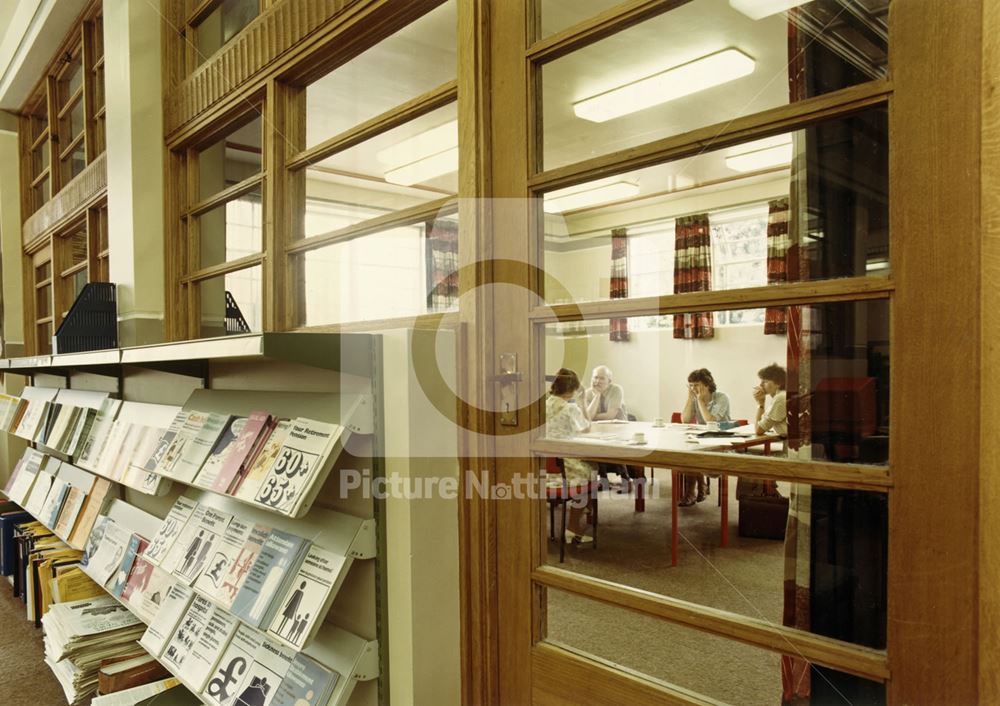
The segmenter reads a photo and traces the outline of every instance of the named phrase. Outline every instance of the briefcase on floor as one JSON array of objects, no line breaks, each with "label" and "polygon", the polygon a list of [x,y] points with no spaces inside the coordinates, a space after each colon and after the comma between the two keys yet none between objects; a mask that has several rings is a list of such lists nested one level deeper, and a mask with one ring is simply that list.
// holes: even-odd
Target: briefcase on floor
[{"label": "briefcase on floor", "polygon": [[784,539],[789,505],[788,497],[760,496],[750,496],[742,499],[739,503],[739,536],[746,537],[780,540]]}]

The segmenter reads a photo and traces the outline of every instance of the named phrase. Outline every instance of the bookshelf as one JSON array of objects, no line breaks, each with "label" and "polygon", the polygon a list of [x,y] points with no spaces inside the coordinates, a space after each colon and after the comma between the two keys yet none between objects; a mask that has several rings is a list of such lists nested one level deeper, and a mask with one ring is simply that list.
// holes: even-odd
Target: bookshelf
[{"label": "bookshelf", "polygon": [[[299,416],[343,425],[346,430],[314,481],[299,512],[292,518],[259,505],[175,480],[159,496],[125,486],[108,511],[127,528],[149,538],[150,522],[159,523],[180,495],[254,523],[266,524],[300,536],[347,557],[340,589],[317,635],[302,651],[341,674],[330,704],[360,706],[387,703],[387,630],[385,616],[386,562],[383,501],[361,496],[358,491],[343,492],[339,480],[343,469],[363,470],[376,477],[382,473],[382,452],[380,368],[381,340],[366,334],[257,334],[124,349],[0,360],[0,371],[25,376],[34,389],[52,389],[69,398],[83,391],[108,394],[134,406],[153,405],[166,409],[180,408],[243,415],[260,408],[287,419]],[[40,444],[39,450],[67,461]]]}]

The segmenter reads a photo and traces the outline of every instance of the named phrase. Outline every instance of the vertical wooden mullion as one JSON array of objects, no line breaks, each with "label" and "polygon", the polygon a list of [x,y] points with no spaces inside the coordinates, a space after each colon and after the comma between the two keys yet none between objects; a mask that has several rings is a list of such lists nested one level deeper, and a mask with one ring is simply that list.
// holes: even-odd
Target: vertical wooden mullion
[{"label": "vertical wooden mullion", "polygon": [[87,267],[87,281],[90,282],[100,281],[100,268],[98,258],[100,250],[100,234],[101,224],[100,207],[87,209],[86,219]]},{"label": "vertical wooden mullion", "polygon": [[62,187],[63,183],[62,164],[59,157],[60,147],[63,139],[61,123],[58,117],[58,87],[57,80],[53,75],[49,75],[46,80],[46,109],[48,117],[49,129],[48,145],[49,149],[50,187],[50,199],[56,195]]},{"label": "vertical wooden mullion", "polygon": [[[200,223],[196,216],[187,215],[185,219],[185,236],[179,244],[181,249],[178,260],[181,266],[179,273],[180,278],[196,269],[201,249]],[[184,338],[188,339],[200,337],[200,287],[196,284],[184,285],[187,295],[184,299],[185,317],[185,331]],[[184,160],[186,180],[183,207],[186,211],[196,201],[199,190],[199,156],[196,150],[188,149]]]},{"label": "vertical wooden mullion", "polygon": [[96,78],[93,68],[95,61],[93,35],[93,22],[88,21],[83,23],[81,30],[82,38],[81,67],[83,86],[84,124],[84,136],[85,162],[89,165],[97,155],[98,142],[96,138],[94,89]]},{"label": "vertical wooden mullion", "polygon": [[294,311],[293,296],[289,289],[289,259],[286,253],[297,211],[304,208],[300,175],[294,181],[286,179],[286,164],[289,156],[304,148],[305,103],[303,90],[272,80],[268,82],[263,109],[262,131],[264,187],[262,191],[263,199],[263,241],[264,259],[262,267],[263,300],[262,327],[264,331],[287,330],[291,325],[290,317]]}]

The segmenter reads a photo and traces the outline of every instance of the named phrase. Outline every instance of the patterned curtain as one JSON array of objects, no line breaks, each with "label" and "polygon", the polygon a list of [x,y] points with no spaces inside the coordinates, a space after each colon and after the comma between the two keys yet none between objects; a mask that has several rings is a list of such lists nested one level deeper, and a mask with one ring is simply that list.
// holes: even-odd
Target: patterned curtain
[{"label": "patterned curtain", "polygon": [[[708,213],[676,218],[675,234],[674,293],[710,291],[712,279],[711,246]],[[701,312],[693,314],[677,314],[673,316],[674,338],[686,339],[709,338],[714,336],[713,312]]]},{"label": "patterned curtain", "polygon": [[435,220],[427,223],[425,231],[426,249],[427,310],[431,312],[448,310],[456,306],[458,295],[458,223],[448,220]]},{"label": "patterned curtain", "polygon": [[[612,242],[610,292],[610,299],[628,298],[628,250],[626,228],[617,228],[612,230]],[[629,340],[628,322],[627,318],[609,319],[610,332],[609,336],[611,341],[620,342],[625,342]]]},{"label": "patterned curtain", "polygon": [[[786,258],[789,248],[789,199],[786,197],[770,201],[767,230],[767,284],[782,283],[788,281],[787,263]],[[787,334],[786,307],[767,307],[765,314],[764,334]]]}]

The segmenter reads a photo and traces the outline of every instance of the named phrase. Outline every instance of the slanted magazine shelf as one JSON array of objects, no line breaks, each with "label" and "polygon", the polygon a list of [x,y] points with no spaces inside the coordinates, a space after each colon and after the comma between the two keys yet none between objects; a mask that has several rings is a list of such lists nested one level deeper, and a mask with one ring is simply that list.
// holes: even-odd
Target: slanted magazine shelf
[{"label": "slanted magazine shelf", "polygon": [[122,486],[126,501],[135,511],[147,511],[161,521],[180,495],[252,523],[265,524],[314,541],[316,545],[345,557],[332,606],[303,652],[341,674],[330,703],[359,705],[385,702],[387,686],[380,677],[386,670],[384,606],[384,534],[381,502],[354,492],[342,494],[339,475],[344,468],[380,474],[381,431],[380,426],[381,392],[375,373],[380,370],[380,339],[369,335],[298,334],[262,334],[100,352],[0,360],[0,371],[28,376],[36,388],[63,388],[68,399],[79,390],[90,390],[123,400],[129,405],[154,404],[163,410],[181,408],[243,416],[256,409],[284,418],[302,417],[344,426],[345,430],[315,476],[295,516],[283,515],[253,503],[176,480],[159,496],[142,493],[133,487]]}]

